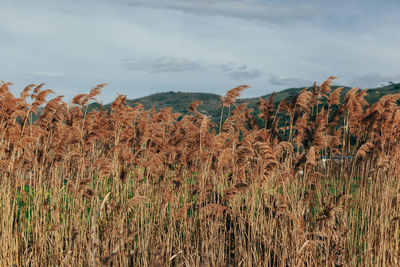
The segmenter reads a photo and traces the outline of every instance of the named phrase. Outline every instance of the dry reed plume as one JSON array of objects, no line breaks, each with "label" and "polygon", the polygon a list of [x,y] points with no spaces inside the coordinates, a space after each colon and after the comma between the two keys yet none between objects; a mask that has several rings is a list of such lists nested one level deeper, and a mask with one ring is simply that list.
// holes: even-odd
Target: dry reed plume
[{"label": "dry reed plume", "polygon": [[[215,124],[197,109],[201,102],[197,100],[188,107],[190,113],[182,117],[168,108],[160,111],[146,110],[140,103],[133,107],[126,106],[126,96],[120,94],[112,104],[110,111],[98,110],[87,112],[88,103],[96,98],[105,84],[98,85],[87,94],[77,95],[69,104],[62,101],[62,96],[46,100],[52,91],[43,89],[43,85],[28,85],[17,98],[9,91],[10,83],[0,83],[0,247],[0,262],[2,266],[102,266],[388,266],[400,265],[400,188],[399,165],[400,108],[397,104],[400,95],[386,95],[370,107],[365,99],[366,91],[353,88],[343,96],[342,87],[331,92],[331,81],[337,77],[329,77],[326,81],[287,98],[276,107],[272,96],[265,100],[260,98],[258,116],[244,104],[236,105],[236,99],[247,86],[241,85],[229,91],[222,101],[220,125]],[[223,108],[228,108],[229,117],[222,122]],[[41,110],[38,120],[32,117]]]}]

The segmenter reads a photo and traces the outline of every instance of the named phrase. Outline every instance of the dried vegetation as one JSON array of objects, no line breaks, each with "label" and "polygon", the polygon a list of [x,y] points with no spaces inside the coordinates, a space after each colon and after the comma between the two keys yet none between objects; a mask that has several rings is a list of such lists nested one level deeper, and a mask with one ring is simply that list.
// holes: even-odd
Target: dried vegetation
[{"label": "dried vegetation", "polygon": [[[169,108],[160,111],[144,109],[141,104],[131,107],[125,105],[126,96],[120,95],[114,100],[110,113],[99,110],[88,113],[86,107],[100,92],[104,84],[96,87],[87,94],[77,95],[69,105],[61,97],[45,100],[52,90],[43,90],[43,85],[28,85],[18,98],[9,92],[9,83],[0,84],[0,259],[1,266],[230,266],[399,266],[400,254],[400,207],[400,155],[399,147],[400,127],[400,109],[396,102],[400,95],[386,95],[370,107],[364,99],[366,92],[354,87],[340,102],[341,88],[331,92],[331,81],[336,77],[330,77],[327,81],[286,99],[275,108],[272,99],[260,100],[260,113],[257,119],[245,104],[235,105],[235,100],[247,86],[242,85],[229,91],[221,100],[221,112],[229,112],[229,118],[218,127],[205,115],[197,111],[200,100],[188,107],[190,113],[181,118]],[[44,107],[38,120],[32,122],[32,116]]]}]

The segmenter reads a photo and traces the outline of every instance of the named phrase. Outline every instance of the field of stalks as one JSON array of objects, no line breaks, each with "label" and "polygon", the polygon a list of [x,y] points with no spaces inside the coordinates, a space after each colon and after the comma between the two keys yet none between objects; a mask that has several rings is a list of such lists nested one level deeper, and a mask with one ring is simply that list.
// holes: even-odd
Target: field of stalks
[{"label": "field of stalks", "polygon": [[[197,111],[200,101],[191,104],[186,115],[174,114],[171,108],[160,110],[145,110],[141,104],[131,107],[125,105],[126,96],[120,94],[107,111],[102,109],[87,112],[88,103],[94,100],[105,85],[99,85],[86,94],[77,95],[70,104],[63,102],[61,96],[50,99],[51,90],[29,84],[17,98],[10,91],[10,83],[0,83],[0,266],[400,266],[400,108],[397,104],[400,95],[386,95],[370,107],[365,100],[366,90],[354,88],[344,94],[341,87],[332,91],[331,84],[334,77],[329,77],[324,83],[308,88],[274,106],[272,97],[260,100],[258,116],[244,104],[236,105],[236,99],[247,86],[242,85],[230,90],[221,99],[221,115],[230,114],[227,119],[216,124],[207,116]],[[39,119],[32,119],[39,112]]]}]

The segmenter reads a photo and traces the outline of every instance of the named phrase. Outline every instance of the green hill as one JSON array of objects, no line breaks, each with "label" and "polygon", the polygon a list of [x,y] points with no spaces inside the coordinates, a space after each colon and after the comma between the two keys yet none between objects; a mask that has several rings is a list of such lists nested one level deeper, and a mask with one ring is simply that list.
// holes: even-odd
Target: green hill
[{"label": "green hill", "polygon": [[[169,107],[172,107],[174,112],[186,114],[191,103],[197,100],[203,101],[203,104],[198,107],[198,111],[211,117],[214,122],[218,122],[221,110],[221,107],[217,108],[220,103],[220,95],[209,93],[198,93],[176,92],[171,91],[169,92],[152,94],[148,96],[135,99],[127,100],[127,104],[131,106],[135,106],[135,104],[139,102],[144,105],[146,109],[150,109],[154,106],[156,110],[158,110]],[[395,83],[389,85],[377,88],[369,89],[367,98],[365,99],[371,104],[375,103],[382,95],[400,93],[400,83],[394,84]],[[287,97],[295,95],[305,88],[302,88],[291,88],[274,93],[274,102],[278,104]],[[253,108],[257,114],[259,98],[255,97],[256,98],[242,98],[237,100],[237,104],[247,102],[249,108]],[[100,106],[98,103],[93,103],[89,105],[89,111]],[[344,87],[342,93],[342,97],[352,88],[350,87]],[[104,105],[104,110],[110,110],[110,104]],[[268,98],[272,94],[268,94],[260,97],[264,99]],[[333,90],[340,86],[332,86],[332,90]]]}]

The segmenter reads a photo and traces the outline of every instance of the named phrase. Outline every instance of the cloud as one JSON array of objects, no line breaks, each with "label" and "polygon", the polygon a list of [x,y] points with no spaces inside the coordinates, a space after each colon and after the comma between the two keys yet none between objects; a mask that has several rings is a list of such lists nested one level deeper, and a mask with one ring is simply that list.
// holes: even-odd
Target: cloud
[{"label": "cloud", "polygon": [[254,79],[260,77],[261,73],[259,70],[255,70],[251,71],[233,71],[228,74],[231,78],[239,80],[244,79],[251,80],[249,79]]},{"label": "cloud", "polygon": [[121,67],[127,70],[134,71],[144,71],[153,74],[160,73],[179,72],[199,70],[203,68],[201,63],[196,61],[185,58],[165,57],[158,57],[160,58],[139,59],[141,60],[129,59],[123,59],[123,63],[122,63]]},{"label": "cloud", "polygon": [[296,86],[294,87],[304,86],[312,84],[312,82],[299,78],[288,78],[280,76],[277,76],[272,74],[270,77],[269,81],[272,85],[285,86]]},{"label": "cloud", "polygon": [[44,71],[34,71],[32,72],[26,72],[27,75],[32,76],[38,78],[64,78],[68,77],[68,75],[63,73],[48,72]]},{"label": "cloud", "polygon": [[304,20],[308,20],[313,17],[317,13],[315,8],[309,5],[281,4],[267,4],[262,1],[225,0],[216,1],[206,0],[133,0],[123,0],[131,5],[162,9],[171,9],[201,15],[213,15],[226,16],[245,19],[258,20],[263,20],[275,23],[283,23],[291,21]]},{"label": "cloud", "polygon": [[210,65],[210,67],[216,68],[223,72],[227,73],[230,78],[237,80],[245,79],[248,80],[257,78],[261,76],[261,72],[260,71],[256,69],[252,70],[247,70],[247,65],[244,65],[238,66],[234,63],[230,62],[230,63],[221,64],[217,65]]},{"label": "cloud", "polygon": [[198,71],[205,71],[209,70],[213,71],[216,69],[225,73],[231,78],[236,80],[245,79],[253,79],[257,78],[261,75],[260,71],[256,69],[252,70],[247,70],[247,65],[238,66],[234,63],[216,64],[218,65],[209,64],[185,58],[167,57],[161,57],[157,58],[137,59],[123,59],[122,62],[121,67],[127,70],[132,71],[142,71],[146,72],[150,74],[169,73],[177,72]]},{"label": "cloud", "polygon": [[235,64],[233,63],[225,63],[227,64],[211,65],[210,66],[210,67],[214,67],[222,71],[223,72],[230,72],[234,70],[235,70]]},{"label": "cloud", "polygon": [[362,75],[358,75],[354,76],[351,80],[351,86],[368,87],[374,87],[379,86],[383,84],[385,84],[391,81],[392,82],[399,82],[400,80],[400,73],[398,74],[382,74],[374,72],[370,72]]}]

